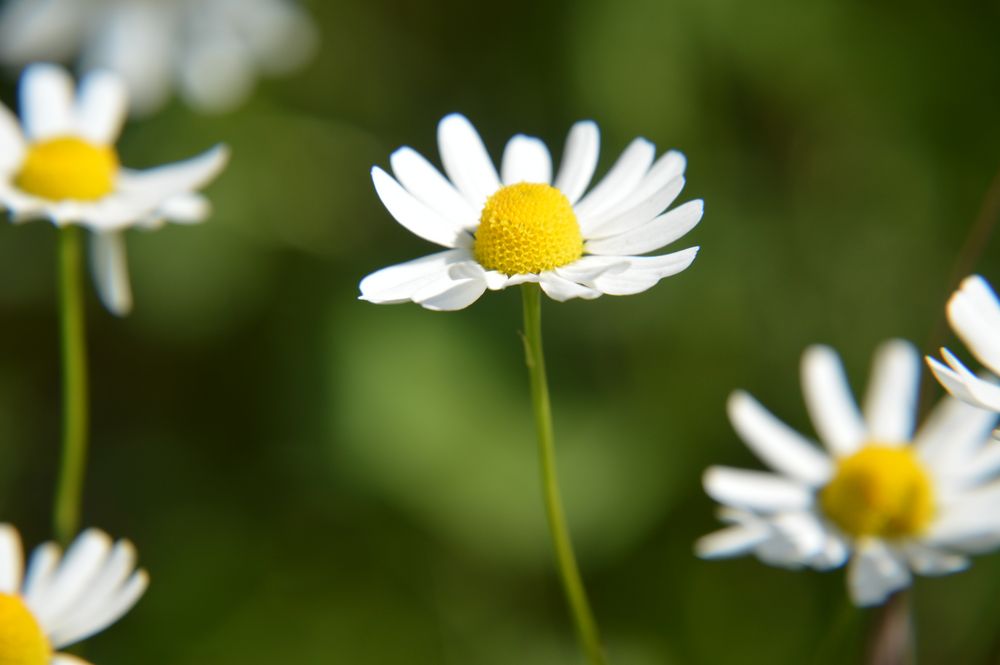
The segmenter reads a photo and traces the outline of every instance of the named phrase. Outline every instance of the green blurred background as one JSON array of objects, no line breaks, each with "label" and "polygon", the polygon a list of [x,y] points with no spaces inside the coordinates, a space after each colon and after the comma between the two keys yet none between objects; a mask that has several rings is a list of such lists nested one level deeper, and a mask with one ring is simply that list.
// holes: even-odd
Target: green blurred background
[{"label": "green blurred background", "polygon": [[[373,193],[368,170],[405,143],[436,160],[435,125],[445,113],[461,110],[479,127],[494,157],[517,131],[541,136],[558,155],[571,122],[591,117],[602,127],[601,173],[637,134],[689,156],[687,198],[706,199],[704,222],[673,248],[703,247],[694,267],[640,296],[544,304],[544,323],[564,493],[582,567],[613,664],[811,663],[845,602],[844,573],[787,572],[748,559],[705,563],[692,556],[692,541],[718,526],[699,476],[710,463],[758,467],[726,422],[724,403],[732,388],[746,387],[789,423],[810,433],[798,387],[798,356],[809,343],[826,342],[840,349],[855,387],[862,389],[871,352],[881,340],[898,335],[924,345],[941,316],[957,254],[1000,162],[1000,7],[994,2],[923,3],[839,1],[646,0],[479,3],[317,0],[308,4],[323,33],[320,55],[297,76],[263,83],[250,103],[227,116],[201,117],[177,101],[152,119],[129,124],[120,147],[124,163],[138,168],[186,157],[220,140],[232,145],[234,160],[209,193],[217,211],[205,225],[129,233],[136,309],[125,321],[112,318],[89,296],[93,399],[93,445],[84,522],[136,541],[153,585],[134,613],[85,647],[94,663],[164,665],[314,663],[487,665],[581,663],[553,566],[544,523],[520,341],[518,291],[491,293],[466,311],[441,315],[411,305],[377,306],[356,301],[358,280],[375,269],[433,250],[393,221]],[[19,525],[30,545],[47,538],[59,429],[53,227],[0,225],[0,516]],[[986,556],[961,576],[916,582],[921,662],[996,662],[1000,558]],[[868,611],[827,642],[829,662],[853,662],[859,654]],[[1000,246],[993,244],[977,267],[995,282],[1000,279]],[[2,86],[4,104],[14,105],[14,71]]]}]

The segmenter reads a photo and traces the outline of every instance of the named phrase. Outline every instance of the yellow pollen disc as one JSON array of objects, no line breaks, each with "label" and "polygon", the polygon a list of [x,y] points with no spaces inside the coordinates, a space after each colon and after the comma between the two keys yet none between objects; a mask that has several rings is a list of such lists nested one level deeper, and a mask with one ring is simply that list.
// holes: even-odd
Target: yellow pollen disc
[{"label": "yellow pollen disc", "polygon": [[37,622],[20,597],[0,593],[0,665],[48,665],[52,652],[48,641]]},{"label": "yellow pollen disc", "polygon": [[858,452],[839,461],[834,478],[820,491],[820,503],[827,517],[848,534],[855,536],[874,536],[886,538],[898,538],[918,535],[928,525],[934,514],[934,494],[930,478],[910,448],[879,445],[867,445]]},{"label": "yellow pollen disc", "polygon": [[508,275],[538,273],[571,263],[583,255],[583,239],[572,207],[565,195],[557,189],[545,184],[519,183],[501,188],[488,199],[481,215],[480,224],[475,235],[474,254],[476,259],[484,268]]},{"label": "yellow pollen disc", "polygon": [[14,183],[24,192],[53,201],[67,200],[92,201],[100,199],[112,192],[119,165],[117,154],[112,147],[95,145],[74,137],[62,137],[36,143],[30,146]]}]

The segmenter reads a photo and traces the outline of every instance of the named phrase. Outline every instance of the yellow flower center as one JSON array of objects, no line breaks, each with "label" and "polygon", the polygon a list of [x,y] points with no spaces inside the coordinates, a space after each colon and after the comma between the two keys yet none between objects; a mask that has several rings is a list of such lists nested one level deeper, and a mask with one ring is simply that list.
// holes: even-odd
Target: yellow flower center
[{"label": "yellow flower center", "polygon": [[0,665],[48,665],[51,657],[51,648],[47,639],[33,615],[18,596],[0,593]]},{"label": "yellow flower center", "polygon": [[848,534],[855,536],[876,536],[886,538],[897,538],[917,535],[929,524],[934,512],[934,495],[930,478],[910,448],[869,445],[857,452],[840,460],[834,478],[820,491],[820,503],[827,517]]},{"label": "yellow flower center", "polygon": [[476,259],[484,268],[510,275],[543,272],[573,262],[583,255],[583,239],[572,207],[565,195],[557,189],[545,184],[519,183],[501,188],[488,199],[482,212],[478,229],[475,236],[474,253]]},{"label": "yellow flower center", "polygon": [[117,154],[112,147],[92,144],[75,137],[62,137],[39,142],[31,145],[14,182],[22,191],[48,200],[59,201],[70,199],[84,201],[92,201],[100,199],[112,192],[119,165]]}]

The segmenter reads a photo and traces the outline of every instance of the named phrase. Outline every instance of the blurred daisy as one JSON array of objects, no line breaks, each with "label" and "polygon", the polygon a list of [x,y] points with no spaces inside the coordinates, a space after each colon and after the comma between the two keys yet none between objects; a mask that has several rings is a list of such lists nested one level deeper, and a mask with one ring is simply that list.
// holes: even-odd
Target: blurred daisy
[{"label": "blurred daisy", "polygon": [[914,434],[920,358],[911,344],[897,340],[886,343],[877,352],[862,414],[854,401],[837,354],[826,346],[813,346],[805,352],[802,364],[803,389],[809,413],[826,452],[781,422],[745,392],[734,392],[728,403],[729,416],[739,436],[774,473],[713,466],[703,476],[707,494],[724,505],[719,516],[731,526],[700,539],[695,547],[699,555],[711,559],[752,553],[768,564],[792,568],[807,567],[824,570],[848,563],[848,588],[856,605],[875,605],[911,582],[911,572],[936,576],[965,569],[968,555],[1000,546],[1000,444],[988,436],[998,416],[946,396]]},{"label": "blurred daisy", "polygon": [[[1000,373],[1000,303],[990,285],[981,276],[973,275],[965,279],[950,299],[947,307],[948,317],[952,328],[976,358],[996,375]],[[979,378],[946,349],[941,350],[947,365],[932,358],[927,359],[932,371],[944,387],[956,397],[976,406],[994,411],[1000,411],[1000,386],[993,382]]]},{"label": "blurred daisy", "polygon": [[12,0],[0,16],[0,61],[20,65],[39,60],[69,60],[78,54],[82,70],[107,69],[123,76],[133,100],[132,113],[150,113],[163,105],[175,84],[190,104],[202,111],[224,111],[234,108],[250,94],[258,73],[281,75],[307,62],[318,45],[317,30],[306,12],[291,0]]},{"label": "blurred daisy", "polygon": [[647,290],[663,278],[685,270],[695,258],[697,247],[659,256],[633,256],[657,249],[680,238],[702,219],[703,201],[695,200],[663,213],[682,191],[686,159],[674,150],[655,160],[655,145],[642,138],[633,141],[603,179],[584,196],[598,162],[599,132],[594,122],[578,122],[570,131],[560,167],[553,180],[550,152],[539,139],[522,135],[511,137],[504,151],[499,175],[475,129],[464,116],[453,114],[445,117],[438,126],[438,142],[446,177],[414,150],[404,146],[390,156],[395,179],[377,166],[371,170],[375,188],[384,205],[399,223],[416,235],[449,249],[372,273],[360,283],[361,298],[375,303],[415,302],[431,310],[460,310],[489,290],[535,281],[553,300],[634,294]]},{"label": "blurred daisy", "polygon": [[91,265],[98,291],[107,308],[120,315],[132,308],[122,231],[128,227],[157,228],[167,220],[185,223],[200,221],[208,214],[208,203],[195,191],[217,176],[227,160],[227,148],[220,146],[187,161],[144,171],[135,171],[121,167],[114,146],[126,114],[127,102],[124,86],[115,74],[99,71],[85,77],[75,97],[73,82],[66,70],[50,64],[31,65],[22,76],[20,91],[21,124],[10,111],[0,104],[0,209],[7,209],[15,222],[41,218],[50,220],[58,226],[77,223],[92,230]]},{"label": "blurred daisy", "polygon": [[27,574],[23,575],[23,554],[19,534],[12,526],[0,523],[0,662],[12,665],[86,665],[85,661],[75,656],[54,652],[100,632],[122,617],[139,599],[149,584],[146,571],[135,569],[136,551],[130,542],[123,540],[113,543],[106,533],[92,529],[81,534],[62,557],[56,543],[44,543],[34,551]]}]

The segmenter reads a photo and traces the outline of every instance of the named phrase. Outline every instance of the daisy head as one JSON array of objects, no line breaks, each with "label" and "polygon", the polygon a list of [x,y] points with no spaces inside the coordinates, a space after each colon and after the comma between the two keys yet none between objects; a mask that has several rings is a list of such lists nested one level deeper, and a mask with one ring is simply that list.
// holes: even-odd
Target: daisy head
[{"label": "daisy head", "polygon": [[445,117],[438,126],[438,144],[446,177],[412,148],[402,147],[391,155],[392,176],[375,166],[371,174],[378,195],[392,216],[410,232],[448,249],[375,272],[360,282],[361,299],[376,303],[414,302],[433,310],[456,310],[469,306],[486,291],[534,281],[554,300],[633,294],[647,290],[663,278],[685,270],[695,258],[697,247],[657,256],[639,256],[678,240],[702,219],[703,201],[694,200],[665,212],[683,190],[686,159],[673,150],[656,159],[655,145],[642,138],[633,141],[600,182],[588,191],[598,160],[599,132],[594,122],[579,122],[570,130],[559,168],[553,176],[552,158],[545,144],[536,138],[516,134],[506,145],[498,173],[478,133],[464,116],[453,114]]},{"label": "daisy head", "polygon": [[220,145],[190,160],[142,171],[123,168],[114,146],[127,112],[127,101],[124,84],[114,73],[100,71],[87,75],[76,92],[72,79],[64,69],[47,63],[28,66],[20,83],[20,123],[8,109],[0,105],[0,209],[6,209],[14,222],[45,218],[59,226],[80,225],[93,231],[91,264],[100,297],[113,312],[124,315],[132,305],[121,232],[130,227],[153,229],[168,221],[190,223],[203,220],[209,212],[209,204],[197,191],[217,176],[227,161],[228,150]]},{"label": "daisy head", "polygon": [[920,358],[910,343],[894,339],[877,351],[863,408],[857,407],[837,354],[826,346],[813,346],[803,354],[802,381],[806,404],[822,448],[778,420],[751,396],[739,390],[729,398],[728,413],[736,432],[770,471],[712,467],[704,474],[705,491],[723,506],[719,517],[730,526],[699,540],[695,548],[701,557],[716,558],[753,554],[768,564],[791,568],[831,569],[848,563],[848,588],[856,605],[876,605],[911,582],[911,574],[940,575],[966,568],[969,555],[1000,546],[1000,444],[989,438],[998,416],[946,396],[916,432],[915,427]]},{"label": "daisy head", "polygon": [[119,619],[136,603],[148,585],[148,574],[135,568],[136,552],[132,544],[124,540],[114,542],[103,532],[91,529],[82,533],[62,556],[56,543],[44,543],[34,551],[26,575],[24,571],[22,547],[18,531],[8,524],[0,524],[0,662],[4,665],[88,665],[79,658],[57,651],[101,631]]},{"label": "daisy head", "polygon": [[[988,282],[977,274],[964,279],[958,290],[951,297],[947,306],[948,319],[952,328],[974,356],[996,376],[1000,374],[1000,302]],[[956,397],[976,406],[994,411],[1000,412],[1000,389],[995,378],[988,380],[981,378],[971,371],[954,355],[946,349],[941,349],[945,364],[933,358],[926,358],[932,371],[943,386]]]}]

